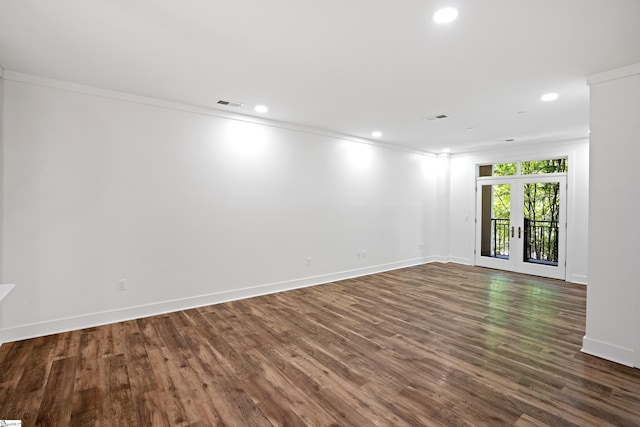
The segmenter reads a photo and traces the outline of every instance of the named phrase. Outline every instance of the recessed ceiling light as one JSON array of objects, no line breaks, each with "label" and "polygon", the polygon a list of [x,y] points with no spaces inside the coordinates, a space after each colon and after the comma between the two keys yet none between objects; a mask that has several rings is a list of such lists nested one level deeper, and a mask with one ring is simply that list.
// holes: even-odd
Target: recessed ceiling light
[{"label": "recessed ceiling light", "polygon": [[437,11],[433,16],[434,22],[441,24],[449,23],[453,21],[457,18],[458,14],[458,10],[449,6],[448,8],[443,8]]},{"label": "recessed ceiling light", "polygon": [[268,107],[267,107],[264,105],[258,105],[255,107],[255,111],[259,113],[264,113],[268,112]]},{"label": "recessed ceiling light", "polygon": [[541,98],[541,100],[545,102],[549,102],[554,101],[558,99],[559,95],[558,93],[546,93],[548,94],[544,94]]},{"label": "recessed ceiling light", "polygon": [[372,134],[373,137],[378,138],[382,136],[382,132],[380,131],[373,131]]},{"label": "recessed ceiling light", "polygon": [[468,127],[464,130],[469,131],[474,131],[477,129],[474,127]]}]

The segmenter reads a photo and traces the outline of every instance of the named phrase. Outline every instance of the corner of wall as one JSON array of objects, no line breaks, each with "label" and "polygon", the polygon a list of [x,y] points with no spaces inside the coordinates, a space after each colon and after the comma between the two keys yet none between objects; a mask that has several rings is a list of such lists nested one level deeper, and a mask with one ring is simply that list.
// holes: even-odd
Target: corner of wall
[{"label": "corner of wall", "polygon": [[609,360],[630,367],[634,367],[636,355],[632,349],[622,347],[609,343],[590,338],[585,335],[583,338],[583,346],[581,350],[584,353],[607,360]]},{"label": "corner of wall", "polygon": [[14,289],[15,285],[11,284],[0,284],[0,346],[2,345],[3,341],[3,332],[2,311],[2,307],[3,301],[8,294]]},{"label": "corner of wall", "polygon": [[4,123],[4,69],[0,64],[0,277],[2,277],[2,251],[3,245],[2,240],[3,236],[4,200]]},{"label": "corner of wall", "polygon": [[566,280],[569,282],[582,285],[588,285],[588,276],[586,275],[576,274],[572,274],[568,276]]},{"label": "corner of wall", "polygon": [[[0,277],[2,277],[2,246],[3,248],[2,240],[4,201],[3,203],[4,195],[3,197],[4,180],[3,176],[4,164],[4,147],[3,143],[4,127],[4,69],[0,64]],[[2,334],[3,324],[1,305],[2,296],[0,296],[0,347],[3,342]]]},{"label": "corner of wall", "polygon": [[[635,225],[638,207],[640,203],[636,187],[640,175],[636,162],[640,158],[638,118],[640,111],[640,63],[590,76],[587,81],[590,87],[590,136],[589,155],[590,169],[589,180],[588,275],[586,329],[583,352],[630,366],[640,366],[640,319],[638,315],[640,304],[640,269],[634,252],[640,233]],[[609,206],[616,205],[616,227],[606,227],[611,218]],[[616,192],[611,191],[611,182],[616,183]]]}]

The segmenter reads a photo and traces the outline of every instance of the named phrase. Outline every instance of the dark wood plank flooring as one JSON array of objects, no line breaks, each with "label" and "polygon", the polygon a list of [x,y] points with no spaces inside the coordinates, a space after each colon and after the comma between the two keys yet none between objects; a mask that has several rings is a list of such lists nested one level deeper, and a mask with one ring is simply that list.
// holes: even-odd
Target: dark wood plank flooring
[{"label": "dark wood plank flooring", "polygon": [[585,321],[585,287],[564,282],[459,265],[430,264],[330,284],[6,344],[0,348],[0,419],[23,419],[23,425],[68,426],[328,426],[332,425],[483,426],[640,426],[640,371],[580,353]]}]

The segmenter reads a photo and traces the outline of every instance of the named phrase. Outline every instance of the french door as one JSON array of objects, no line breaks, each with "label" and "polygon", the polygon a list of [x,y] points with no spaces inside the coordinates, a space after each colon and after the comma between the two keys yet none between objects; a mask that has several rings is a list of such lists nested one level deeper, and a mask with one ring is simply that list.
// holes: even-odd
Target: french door
[{"label": "french door", "polygon": [[566,214],[566,175],[524,176],[497,178],[477,178],[476,240],[475,261],[476,265],[565,280]]}]

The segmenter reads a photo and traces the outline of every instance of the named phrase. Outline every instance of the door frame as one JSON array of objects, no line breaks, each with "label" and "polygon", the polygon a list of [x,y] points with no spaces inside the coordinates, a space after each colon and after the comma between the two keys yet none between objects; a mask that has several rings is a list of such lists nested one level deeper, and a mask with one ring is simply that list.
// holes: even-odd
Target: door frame
[{"label": "door frame", "polygon": [[[476,177],[476,184],[475,247],[474,252],[474,261],[475,265],[533,275],[566,280],[567,214],[568,202],[567,173],[554,173],[552,174],[539,174],[492,177]],[[538,182],[559,182],[560,204],[558,238],[558,265],[554,266],[528,262],[523,262],[524,241],[522,237],[524,228],[524,209],[523,205],[524,197],[524,184]],[[509,259],[481,256],[482,210],[482,193],[481,189],[483,185],[495,185],[497,184],[507,184],[511,185],[510,225],[514,231],[509,238]]]}]

